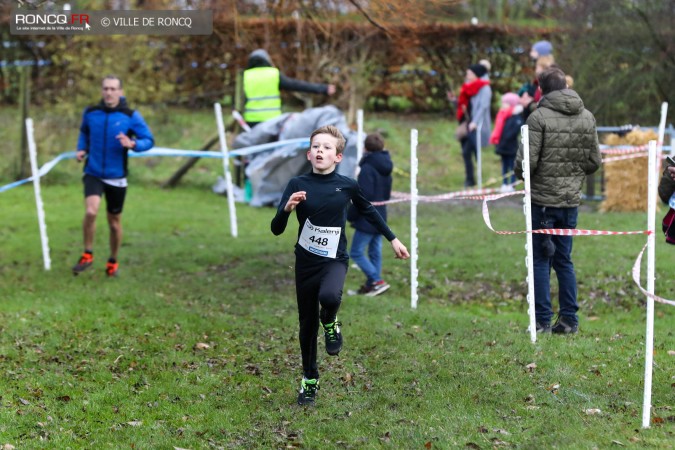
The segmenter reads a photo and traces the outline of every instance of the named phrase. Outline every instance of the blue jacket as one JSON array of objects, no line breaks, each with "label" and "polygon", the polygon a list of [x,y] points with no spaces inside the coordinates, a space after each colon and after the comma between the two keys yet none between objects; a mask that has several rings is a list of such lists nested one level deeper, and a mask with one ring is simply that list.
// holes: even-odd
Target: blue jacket
[{"label": "blue jacket", "polygon": [[121,97],[120,102],[115,108],[109,108],[102,102],[98,105],[86,108],[83,114],[77,149],[87,151],[87,159],[84,168],[84,172],[97,178],[112,179],[123,178],[127,176],[127,157],[128,149],[121,146],[116,136],[121,132],[134,139],[136,143],[134,151],[139,152],[146,151],[152,148],[154,144],[154,139],[151,132],[140,113],[129,108],[124,97]]},{"label": "blue jacket", "polygon": [[[388,151],[384,150],[382,151],[365,153],[359,164],[361,168],[358,177],[358,183],[366,199],[372,202],[385,201],[390,199],[392,187],[392,179],[393,163]],[[348,212],[348,219],[354,228],[361,231],[372,234],[379,234],[376,228],[352,206],[351,206]],[[387,210],[386,205],[374,206],[386,223],[387,217]]]}]

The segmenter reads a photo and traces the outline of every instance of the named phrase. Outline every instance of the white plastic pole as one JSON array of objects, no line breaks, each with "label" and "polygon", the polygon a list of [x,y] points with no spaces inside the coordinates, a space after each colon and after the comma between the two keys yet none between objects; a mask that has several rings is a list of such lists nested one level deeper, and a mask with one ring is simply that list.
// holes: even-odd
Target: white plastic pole
[{"label": "white plastic pole", "polygon": [[357,112],[357,162],[355,170],[355,176],[359,176],[360,168],[359,164],[363,155],[364,149],[364,138],[365,140],[363,123],[364,119],[364,113],[363,109],[358,109]]},{"label": "white plastic pole", "polygon": [[51,267],[50,252],[46,227],[45,216],[40,186],[40,176],[37,161],[37,155],[36,144],[34,138],[34,132],[33,121],[30,117],[25,120],[26,131],[28,140],[29,155],[30,160],[37,212],[42,249],[44,266],[45,270],[50,270]]},{"label": "white plastic pole", "polygon": [[417,216],[418,194],[417,185],[418,163],[417,155],[418,133],[418,129],[411,129],[411,166],[410,183],[411,205],[410,248],[411,260],[411,308],[416,309],[418,301],[418,272],[417,263],[418,259]]},{"label": "white plastic pole", "polygon": [[[656,141],[649,141],[648,186],[648,230],[652,232],[648,235],[647,256],[647,291],[653,295],[655,286],[655,226],[657,187],[656,161],[657,157],[657,145]],[[652,297],[647,296],[646,326],[645,347],[645,369],[644,392],[642,424],[643,428],[650,428],[653,357],[654,311],[654,301]]]},{"label": "white plastic pole", "polygon": [[214,107],[220,143],[221,149],[223,156],[223,165],[226,184],[227,196],[229,208],[231,233],[233,237],[237,237],[238,235],[235,202],[229,160],[229,151],[227,146],[221,106],[219,103],[214,103]]},{"label": "white plastic pole", "polygon": [[536,325],[535,308],[534,275],[533,270],[534,266],[533,253],[532,219],[531,202],[530,159],[529,136],[529,130],[526,124],[521,127],[521,136],[524,152],[524,158],[522,164],[525,194],[523,200],[526,225],[526,249],[527,255],[525,260],[527,271],[527,277],[526,279],[528,287],[527,299],[528,303],[529,325],[530,337],[532,342],[536,343]]},{"label": "white plastic pole", "polygon": [[482,125],[478,123],[476,131],[476,139],[477,171],[477,188],[482,190],[482,158],[481,131]]}]

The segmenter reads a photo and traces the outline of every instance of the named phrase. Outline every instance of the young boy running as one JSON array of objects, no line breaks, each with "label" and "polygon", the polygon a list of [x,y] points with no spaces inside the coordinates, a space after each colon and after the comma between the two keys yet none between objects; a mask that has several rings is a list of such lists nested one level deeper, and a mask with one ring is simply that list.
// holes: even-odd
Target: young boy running
[{"label": "young boy running", "polygon": [[307,157],[312,166],[312,172],[294,178],[289,181],[278,207],[277,213],[271,223],[271,230],[276,235],[284,233],[290,213],[295,209],[299,225],[298,238],[295,248],[295,278],[300,330],[299,335],[303,369],[303,377],[298,398],[299,405],[313,405],[318,387],[317,347],[318,327],[320,321],[324,332],[326,350],[329,355],[338,355],[342,346],[342,336],[337,315],[341,302],[341,297],[349,260],[345,234],[346,212],[351,201],[362,215],[368,219],[390,242],[397,258],[406,260],[410,256],[406,248],[396,237],[376,210],[364,196],[355,180],[335,173],[335,167],[342,159],[346,142],[339,130],[333,126],[323,126],[312,133]]}]

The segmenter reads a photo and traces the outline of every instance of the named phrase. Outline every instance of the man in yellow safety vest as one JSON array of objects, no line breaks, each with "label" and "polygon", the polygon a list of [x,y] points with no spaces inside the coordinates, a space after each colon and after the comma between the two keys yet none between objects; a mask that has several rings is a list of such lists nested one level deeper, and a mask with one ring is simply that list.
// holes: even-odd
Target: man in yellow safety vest
[{"label": "man in yellow safety vest", "polygon": [[245,98],[244,120],[252,127],[260,123],[274,118],[282,114],[280,92],[282,90],[332,95],[337,91],[333,84],[312,83],[290,78],[281,73],[277,68],[273,67],[268,53],[263,49],[257,49],[250,54],[247,67],[243,76],[243,82]]}]

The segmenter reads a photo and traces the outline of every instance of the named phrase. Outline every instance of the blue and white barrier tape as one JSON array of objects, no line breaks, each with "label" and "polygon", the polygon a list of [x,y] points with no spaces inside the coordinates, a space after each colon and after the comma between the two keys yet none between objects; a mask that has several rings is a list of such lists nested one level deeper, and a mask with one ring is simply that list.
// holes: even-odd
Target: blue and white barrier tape
[{"label": "blue and white barrier tape", "polygon": [[[201,151],[174,149],[157,147],[145,152],[129,152],[129,157],[155,157],[166,156],[187,157],[210,158],[222,158],[223,154],[219,151]],[[297,138],[281,141],[273,142],[252,146],[230,151],[228,153],[230,157],[246,156],[295,144],[296,148],[309,146],[309,138]],[[43,177],[57,165],[61,160],[76,159],[76,152],[71,151],[62,153],[52,160],[44,164],[39,170],[39,176]],[[0,187],[0,192],[6,191],[32,181],[33,176],[20,180]]]}]

